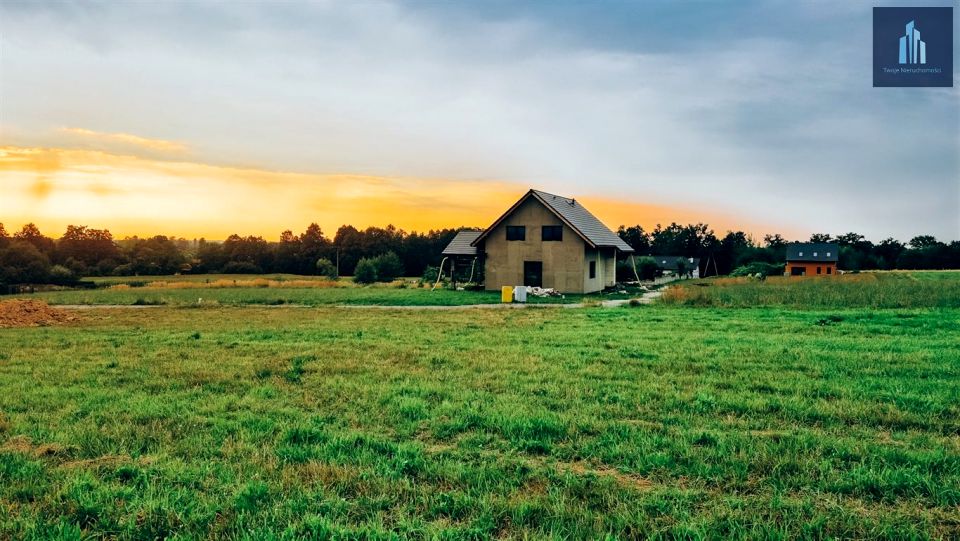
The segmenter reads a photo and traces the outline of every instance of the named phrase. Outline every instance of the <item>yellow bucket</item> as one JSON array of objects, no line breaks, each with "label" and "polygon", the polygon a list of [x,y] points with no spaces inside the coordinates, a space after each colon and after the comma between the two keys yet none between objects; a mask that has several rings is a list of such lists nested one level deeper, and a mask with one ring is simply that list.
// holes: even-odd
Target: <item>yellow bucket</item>
[{"label": "yellow bucket", "polygon": [[502,303],[508,303],[512,302],[513,296],[513,287],[509,286],[502,286],[501,291],[501,299]]}]

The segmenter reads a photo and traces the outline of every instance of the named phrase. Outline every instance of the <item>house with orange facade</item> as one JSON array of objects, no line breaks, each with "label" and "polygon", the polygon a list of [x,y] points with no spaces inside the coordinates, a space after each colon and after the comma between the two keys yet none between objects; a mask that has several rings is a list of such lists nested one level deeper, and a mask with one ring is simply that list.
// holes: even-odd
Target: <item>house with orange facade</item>
[{"label": "house with orange facade", "polygon": [[832,243],[791,243],[787,245],[785,276],[822,276],[833,275],[837,273],[839,245]]}]

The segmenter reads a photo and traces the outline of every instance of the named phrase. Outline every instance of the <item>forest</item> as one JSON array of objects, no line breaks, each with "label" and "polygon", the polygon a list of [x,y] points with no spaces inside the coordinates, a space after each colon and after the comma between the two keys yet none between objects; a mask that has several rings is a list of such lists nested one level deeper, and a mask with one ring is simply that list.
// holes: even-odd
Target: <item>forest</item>
[{"label": "forest", "polygon": [[[442,229],[410,233],[394,226],[359,228],[344,224],[329,238],[315,222],[298,235],[291,230],[283,231],[275,241],[258,236],[234,234],[222,241],[177,238],[162,235],[116,239],[109,230],[70,225],[60,237],[47,236],[32,222],[11,234],[0,223],[0,284],[72,284],[82,277],[224,273],[244,274],[285,273],[309,275],[330,274],[352,277],[360,260],[395,254],[400,262],[404,276],[420,276],[440,264],[442,250],[459,229]],[[706,223],[683,225],[673,223],[665,227],[658,225],[649,233],[640,226],[620,227],[616,233],[635,249],[637,255],[675,255],[700,258],[700,276],[724,275],[757,268],[773,275],[783,263],[788,240],[779,234],[769,234],[758,240],[742,231],[730,231],[719,237]],[[839,235],[813,234],[810,242],[836,242],[840,247],[840,268],[849,271],[876,269],[937,269],[960,268],[960,241],[942,242],[930,235],[917,236],[904,243],[891,237],[875,243],[853,232]]]}]

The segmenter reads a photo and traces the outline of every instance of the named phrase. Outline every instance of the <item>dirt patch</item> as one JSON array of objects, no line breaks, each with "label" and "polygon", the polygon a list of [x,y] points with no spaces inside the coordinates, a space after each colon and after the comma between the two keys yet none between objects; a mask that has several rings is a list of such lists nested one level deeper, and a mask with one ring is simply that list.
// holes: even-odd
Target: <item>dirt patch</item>
[{"label": "dirt patch", "polygon": [[29,437],[21,435],[10,438],[3,446],[0,446],[0,450],[28,455],[39,458],[59,456],[64,456],[68,454],[71,449],[65,446],[54,443],[35,445]]},{"label": "dirt patch", "polygon": [[572,473],[580,476],[585,475],[593,475],[611,478],[619,484],[641,490],[650,488],[654,485],[651,481],[640,476],[622,472],[613,468],[603,466],[593,467],[583,462],[558,463],[555,466],[557,470]]},{"label": "dirt patch", "polygon": [[16,299],[0,302],[0,328],[46,326],[55,325],[74,320],[77,318],[63,310],[52,308],[43,301]]}]

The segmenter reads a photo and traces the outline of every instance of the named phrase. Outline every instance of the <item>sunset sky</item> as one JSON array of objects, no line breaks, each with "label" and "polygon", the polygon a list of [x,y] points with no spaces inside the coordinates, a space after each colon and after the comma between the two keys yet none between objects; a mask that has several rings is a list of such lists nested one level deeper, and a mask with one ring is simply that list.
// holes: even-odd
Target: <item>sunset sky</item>
[{"label": "sunset sky", "polygon": [[110,228],[116,236],[154,234],[221,239],[234,232],[275,239],[284,228],[299,231],[315,221],[331,236],[339,225],[394,225],[408,229],[487,225],[530,187],[579,198],[608,225],[707,222],[720,233],[732,228],[804,239],[812,232],[860,232],[875,240],[931,233],[944,240],[960,238],[960,88],[871,88],[872,2],[602,2],[329,2],[299,3],[126,2],[84,3],[0,3],[0,221],[11,231],[32,220],[48,235],[59,236],[68,223]]}]

